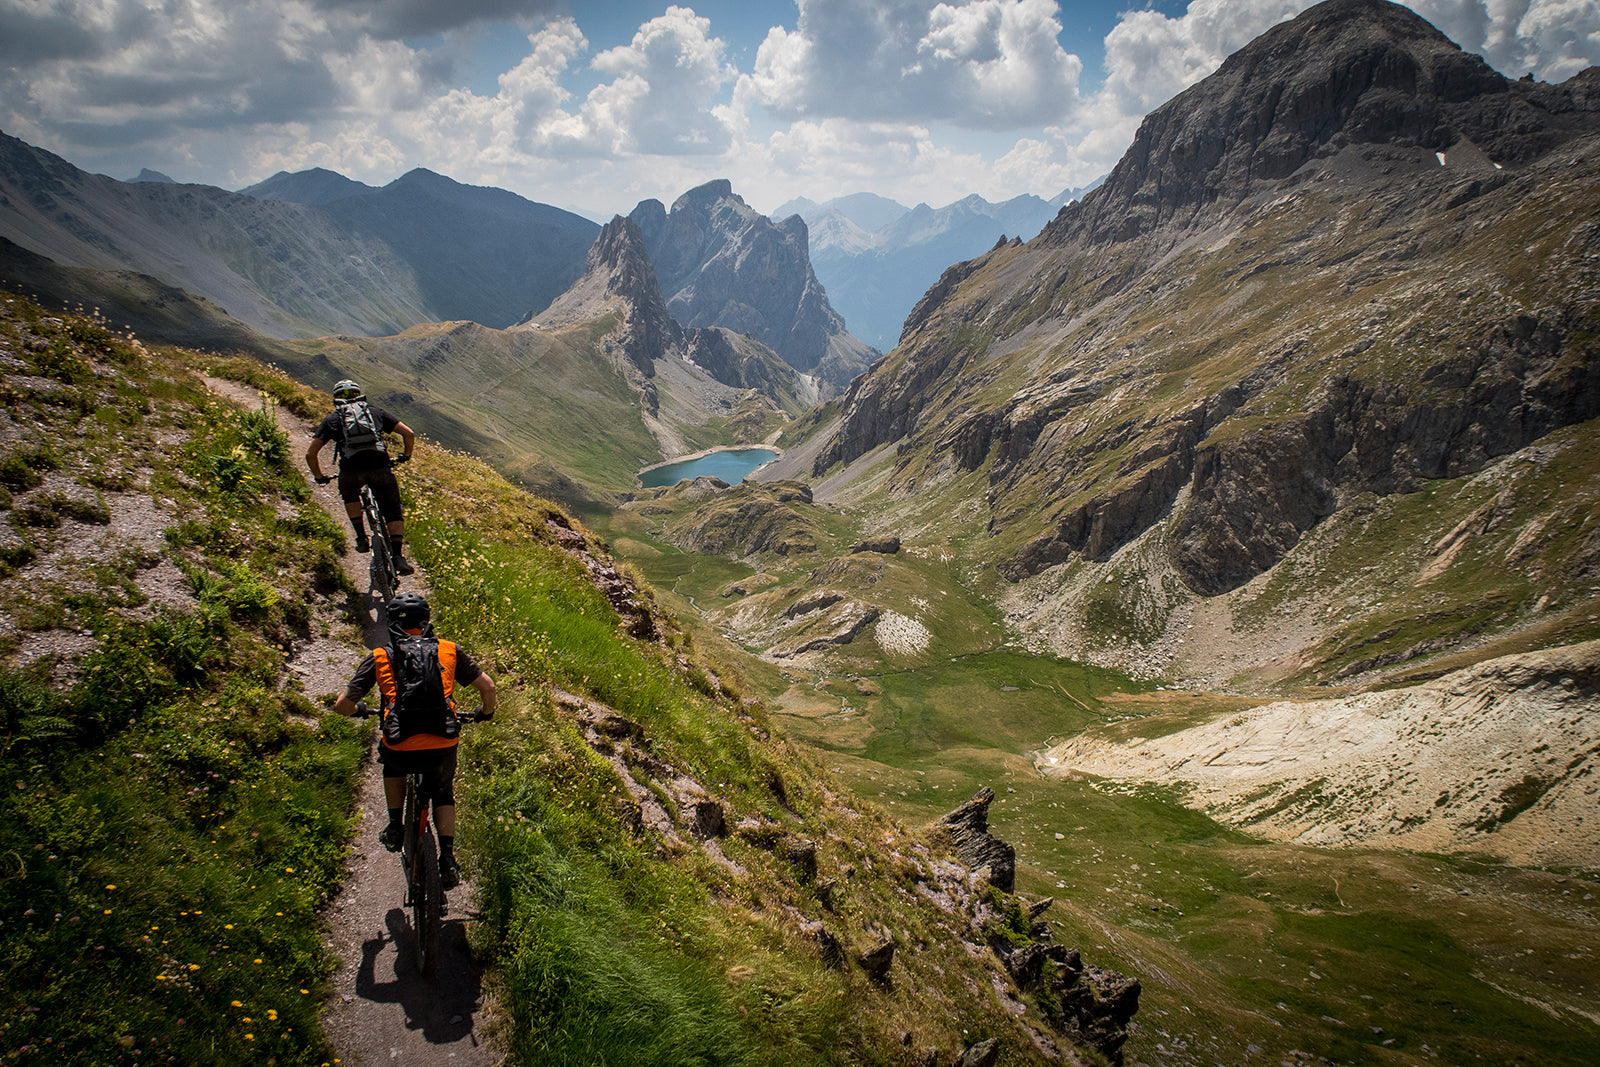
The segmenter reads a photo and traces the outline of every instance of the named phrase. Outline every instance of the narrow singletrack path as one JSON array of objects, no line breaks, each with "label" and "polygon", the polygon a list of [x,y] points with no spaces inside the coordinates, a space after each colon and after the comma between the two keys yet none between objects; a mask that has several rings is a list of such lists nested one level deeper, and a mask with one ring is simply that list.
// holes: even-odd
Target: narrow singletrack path
[{"label": "narrow singletrack path", "polygon": [[[331,979],[332,993],[322,1019],[343,1067],[389,1065],[494,1067],[503,1061],[481,1032],[484,1009],[482,972],[468,949],[467,929],[476,918],[472,910],[473,888],[469,880],[447,893],[448,907],[441,930],[437,970],[433,979],[422,979],[415,964],[399,859],[379,845],[376,837],[388,817],[373,747],[374,729],[363,766],[356,827],[342,889],[324,913],[326,943],[340,962]],[[314,639],[310,647],[296,649],[294,669],[303,679],[308,696],[341,692],[359,662],[359,653],[344,644]],[[384,643],[386,636],[375,599],[369,593],[368,556],[349,551],[342,563],[357,591],[366,648]],[[292,462],[299,465],[314,426],[278,406],[277,423],[289,437]],[[212,391],[247,408],[261,405],[257,390],[230,381],[206,379]],[[349,522],[333,485],[313,487],[317,500],[342,527]],[[429,594],[426,577],[420,567],[415,575],[403,579],[401,589]]]}]

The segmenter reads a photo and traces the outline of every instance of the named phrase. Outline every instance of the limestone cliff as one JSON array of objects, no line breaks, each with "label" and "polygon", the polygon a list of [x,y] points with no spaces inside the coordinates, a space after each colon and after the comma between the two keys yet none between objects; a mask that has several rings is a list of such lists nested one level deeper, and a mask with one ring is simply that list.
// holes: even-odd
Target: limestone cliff
[{"label": "limestone cliff", "polygon": [[682,194],[669,211],[657,200],[642,201],[629,216],[638,226],[669,308],[679,321],[690,327],[721,326],[751,337],[771,347],[796,369],[841,388],[870,363],[877,353],[849,334],[811,268],[806,225],[797,215],[776,223],[747,206],[726,180],[716,180]]}]

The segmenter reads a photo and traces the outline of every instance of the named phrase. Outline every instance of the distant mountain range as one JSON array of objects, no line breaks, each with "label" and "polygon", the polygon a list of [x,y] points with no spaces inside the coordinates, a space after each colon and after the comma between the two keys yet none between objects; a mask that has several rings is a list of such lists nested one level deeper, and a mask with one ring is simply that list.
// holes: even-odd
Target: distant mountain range
[{"label": "distant mountain range", "polygon": [[1065,203],[1072,202],[1094,188],[1097,183],[1064,191],[1048,201],[1029,194],[994,204],[975,194],[936,209],[924,203],[911,208],[874,194],[859,193],[819,203],[803,198],[789,201],[772,213],[776,220],[799,214],[810,228],[811,266],[853,334],[884,352],[897,345],[905,317],[948,266],[987,252],[1002,237],[1033,238]]},{"label": "distant mountain range", "polygon": [[[499,189],[469,186],[419,168],[378,189],[322,168],[275,175],[236,193],[144,171],[130,183],[90,174],[43,150],[0,133],[0,238],[18,250],[0,257],[12,272],[38,271],[37,255],[61,268],[135,272],[152,280],[133,287],[143,293],[165,284],[216,306],[199,317],[214,324],[220,312],[270,339],[335,334],[386,337],[418,324],[465,320],[500,329],[528,320],[579,280],[600,226],[582,217]],[[839,391],[879,353],[850,334],[812,271],[804,222],[777,224],[752,209],[722,179],[688,192],[668,211],[656,200],[645,201],[633,209],[671,311],[685,327],[724,327],[769,347],[796,369]],[[124,286],[132,302],[126,318],[147,328],[166,324]],[[186,343],[205,343],[191,320],[180,326]],[[85,284],[52,272],[53,279],[77,293]]]},{"label": "distant mountain range", "polygon": [[381,189],[329,201],[325,196],[333,182],[317,175],[268,179],[269,200],[203,185],[146,180],[128,183],[82,171],[60,157],[0,133],[0,237],[65,267],[112,271],[135,271],[209,300],[235,319],[268,337],[396,333],[419,322],[466,319],[506,327],[557,296],[582,274],[585,254],[600,228],[588,219],[499,190],[466,186],[425,170],[414,170]]}]

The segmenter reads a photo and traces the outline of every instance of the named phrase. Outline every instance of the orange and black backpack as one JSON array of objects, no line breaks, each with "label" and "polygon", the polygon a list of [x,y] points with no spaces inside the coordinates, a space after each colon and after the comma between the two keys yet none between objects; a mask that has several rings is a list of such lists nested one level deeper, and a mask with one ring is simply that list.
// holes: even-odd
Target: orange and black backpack
[{"label": "orange and black backpack", "polygon": [[456,652],[455,643],[419,635],[392,635],[390,647],[373,649],[382,701],[382,738],[387,747],[403,750],[444,747],[455,744],[460,730],[453,699]]}]

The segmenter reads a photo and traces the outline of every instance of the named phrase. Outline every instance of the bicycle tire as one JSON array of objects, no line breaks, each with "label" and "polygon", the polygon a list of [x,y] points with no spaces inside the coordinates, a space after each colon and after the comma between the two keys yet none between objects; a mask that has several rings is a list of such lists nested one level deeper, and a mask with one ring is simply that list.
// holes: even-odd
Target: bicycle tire
[{"label": "bicycle tire", "polygon": [[370,536],[372,547],[369,565],[369,585],[385,606],[398,592],[399,578],[387,549],[387,527],[370,486],[363,485],[360,494],[361,505]]},{"label": "bicycle tire", "polygon": [[443,893],[437,853],[433,834],[430,828],[418,841],[417,860],[414,868],[417,885],[412,895],[412,922],[416,945],[418,970],[424,978],[432,978],[436,971],[443,903]]},{"label": "bicycle tire", "polygon": [[392,563],[386,551],[375,545],[369,567],[369,583],[382,605],[386,605],[398,592],[398,578],[395,574]]}]

